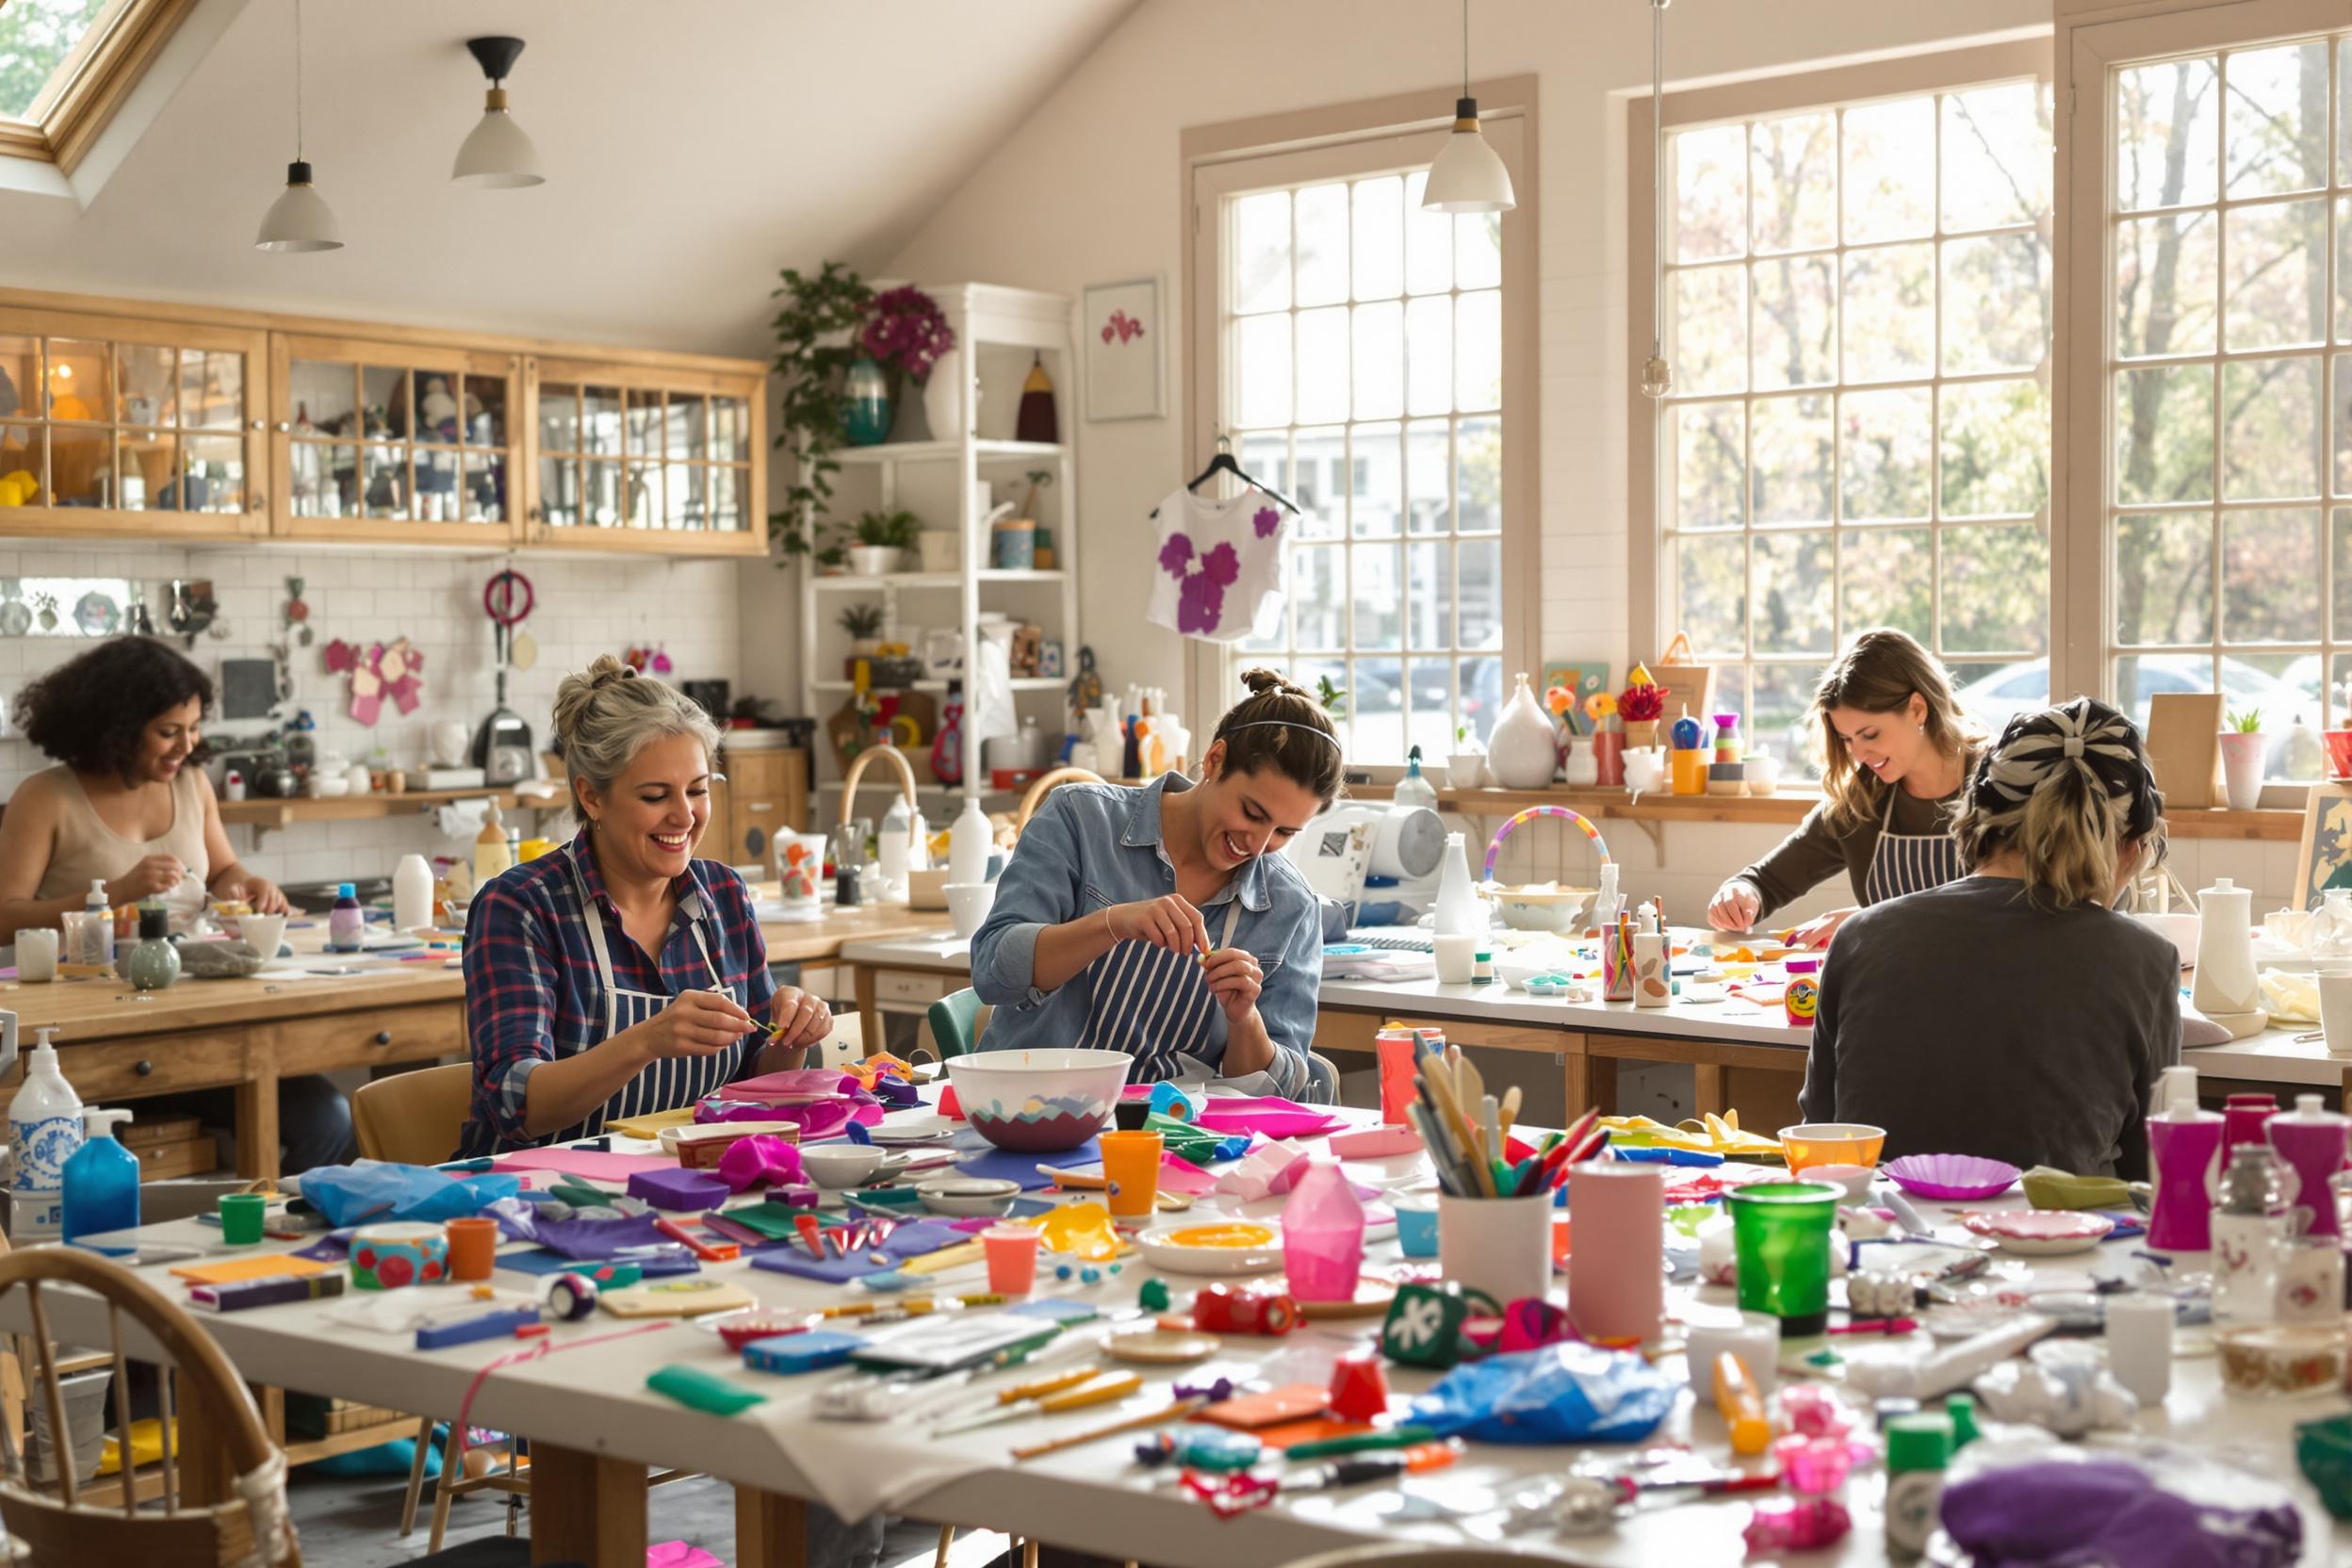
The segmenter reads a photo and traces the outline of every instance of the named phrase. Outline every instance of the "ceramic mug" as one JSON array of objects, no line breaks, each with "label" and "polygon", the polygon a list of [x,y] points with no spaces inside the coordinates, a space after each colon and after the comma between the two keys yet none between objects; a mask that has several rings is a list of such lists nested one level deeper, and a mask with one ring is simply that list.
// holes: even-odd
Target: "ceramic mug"
[{"label": "ceramic mug", "polygon": [[996,889],[992,882],[950,884],[943,889],[955,932],[958,938],[968,939],[975,934],[986,920],[992,906]]}]

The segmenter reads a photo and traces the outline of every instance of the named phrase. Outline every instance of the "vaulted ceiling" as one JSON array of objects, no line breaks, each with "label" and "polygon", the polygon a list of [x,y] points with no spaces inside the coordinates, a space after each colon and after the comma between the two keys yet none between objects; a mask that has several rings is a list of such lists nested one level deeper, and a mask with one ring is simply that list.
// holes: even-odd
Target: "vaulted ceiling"
[{"label": "vaulted ceiling", "polygon": [[[1140,0],[304,0],[305,153],[340,223],[345,249],[314,254],[265,255],[251,242],[292,155],[294,0],[201,0],[187,24],[189,58],[123,116],[125,152],[81,198],[0,189],[0,284],[727,351],[760,352],[776,269],[833,257],[878,267],[957,184]],[[454,152],[481,113],[484,83],[463,40],[512,32],[529,45],[508,84],[514,114],[539,146],[548,183],[528,190],[477,191],[449,183]]]}]

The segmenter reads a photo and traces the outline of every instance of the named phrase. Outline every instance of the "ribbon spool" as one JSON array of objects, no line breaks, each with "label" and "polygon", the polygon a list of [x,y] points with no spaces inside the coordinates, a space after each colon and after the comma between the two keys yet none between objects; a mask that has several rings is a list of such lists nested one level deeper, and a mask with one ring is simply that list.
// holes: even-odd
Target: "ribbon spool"
[{"label": "ribbon spool", "polygon": [[1545,805],[1527,808],[1513,815],[1497,829],[1485,853],[1481,880],[1491,884],[1494,879],[1494,873],[1505,841],[1521,825],[1540,817],[1557,817],[1574,824],[1592,841],[1603,863],[1611,863],[1613,859],[1603,836],[1595,825],[1576,811],[1564,807]]}]

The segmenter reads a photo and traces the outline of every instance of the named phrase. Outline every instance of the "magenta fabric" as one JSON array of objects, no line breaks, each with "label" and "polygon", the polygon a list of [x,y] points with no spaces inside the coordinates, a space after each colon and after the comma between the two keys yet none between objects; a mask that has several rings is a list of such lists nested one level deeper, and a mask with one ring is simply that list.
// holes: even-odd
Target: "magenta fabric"
[{"label": "magenta fabric", "polygon": [[803,1141],[811,1142],[841,1135],[853,1120],[867,1125],[878,1123],[884,1117],[883,1107],[870,1100],[861,1105],[847,1098],[801,1105],[773,1105],[763,1102],[743,1101],[715,1095],[697,1103],[694,1119],[699,1124],[737,1120],[782,1120],[799,1124]]},{"label": "magenta fabric", "polygon": [[804,1169],[799,1151],[793,1144],[773,1135],[759,1135],[738,1139],[724,1152],[716,1172],[733,1193],[740,1194],[757,1184],[791,1185],[803,1181]]},{"label": "magenta fabric", "polygon": [[651,1544],[646,1551],[646,1568],[727,1568],[724,1562],[708,1552],[682,1540]]},{"label": "magenta fabric", "polygon": [[1281,1097],[1211,1097],[1197,1119],[1197,1125],[1220,1134],[1261,1134],[1273,1140],[1315,1136],[1345,1125],[1341,1119]]}]

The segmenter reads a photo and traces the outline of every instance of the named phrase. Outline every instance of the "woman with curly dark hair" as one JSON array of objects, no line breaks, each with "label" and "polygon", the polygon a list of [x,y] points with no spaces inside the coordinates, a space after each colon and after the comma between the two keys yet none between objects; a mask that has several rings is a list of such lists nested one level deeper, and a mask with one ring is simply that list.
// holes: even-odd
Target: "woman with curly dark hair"
[{"label": "woman with curly dark hair", "polygon": [[63,912],[81,908],[92,881],[104,883],[110,904],[120,906],[169,892],[191,875],[217,898],[244,901],[262,912],[283,912],[286,901],[273,883],[239,864],[228,840],[203,761],[202,720],[214,696],[210,680],[192,662],[156,639],[125,635],[106,641],[28,683],[15,699],[14,718],[23,734],[58,764],[24,781],[0,817],[0,939],[26,926],[57,926]]}]

